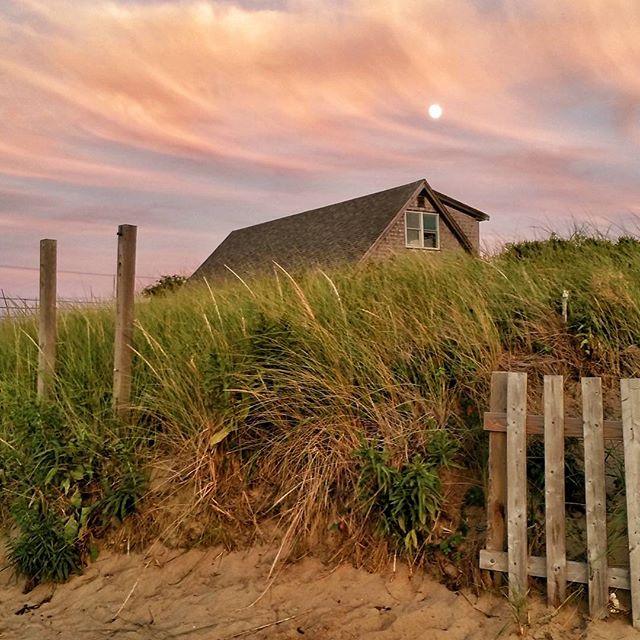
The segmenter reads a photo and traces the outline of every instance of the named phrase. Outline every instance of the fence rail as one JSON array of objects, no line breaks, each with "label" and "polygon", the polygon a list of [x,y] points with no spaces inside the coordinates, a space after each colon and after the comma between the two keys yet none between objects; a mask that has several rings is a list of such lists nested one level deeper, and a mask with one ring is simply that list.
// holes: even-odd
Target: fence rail
[{"label": "fence rail", "polygon": [[[495,372],[492,377],[490,409],[484,416],[484,427],[490,434],[487,518],[488,522],[487,548],[480,552],[479,562],[481,569],[508,574],[510,596],[523,603],[526,596],[528,575],[546,578],[549,604],[559,606],[565,597],[567,581],[588,584],[590,616],[594,618],[606,617],[609,587],[631,590],[633,627],[640,629],[640,449],[640,379],[624,379],[620,380],[622,421],[604,420],[601,378],[583,378],[581,382],[582,396],[582,418],[569,418],[564,415],[563,380],[561,376],[544,376],[544,416],[527,414],[527,376],[523,373]],[[607,548],[605,472],[605,439],[623,441],[629,546],[629,568],[608,566]],[[583,439],[586,508],[587,562],[568,561],[566,557],[565,514],[565,466],[564,441],[567,436]],[[543,434],[545,463],[545,513],[546,557],[528,556],[526,507],[527,501],[526,436]]]}]

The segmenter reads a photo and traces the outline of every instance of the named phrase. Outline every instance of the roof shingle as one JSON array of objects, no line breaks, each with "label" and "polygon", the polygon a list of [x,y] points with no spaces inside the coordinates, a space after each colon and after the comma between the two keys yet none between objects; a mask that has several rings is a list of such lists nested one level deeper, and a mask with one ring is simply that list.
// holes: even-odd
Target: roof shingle
[{"label": "roof shingle", "polygon": [[383,231],[390,221],[412,196],[423,180],[411,183],[349,200],[232,231],[204,263],[194,273],[193,278],[228,273],[228,268],[244,273],[262,270],[274,261],[286,269],[290,269],[302,264],[308,265],[358,261]]}]

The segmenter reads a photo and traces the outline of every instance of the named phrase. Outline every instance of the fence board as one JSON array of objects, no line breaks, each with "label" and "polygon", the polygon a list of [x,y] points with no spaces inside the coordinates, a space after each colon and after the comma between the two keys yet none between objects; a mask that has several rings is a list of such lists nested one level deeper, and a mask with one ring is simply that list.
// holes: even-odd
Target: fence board
[{"label": "fence board", "polygon": [[[498,412],[490,411],[484,413],[484,430],[491,432],[506,432],[507,418],[505,412]],[[623,437],[622,432],[622,422],[617,420],[605,420],[603,424],[604,430],[604,438],[608,440],[613,440],[622,441]],[[581,418],[565,417],[565,437],[583,437],[583,422]],[[526,425],[528,435],[544,435],[544,416],[527,414]]]},{"label": "fence board", "polygon": [[[480,568],[484,570],[503,572],[508,572],[508,553],[504,551],[498,551],[480,550]],[[629,570],[621,567],[608,567],[608,586],[615,589],[630,589],[630,583]],[[567,581],[577,583],[588,584],[588,563],[567,560]],[[529,556],[527,572],[529,576],[547,578],[547,565],[545,557]]]},{"label": "fence board", "polygon": [[557,607],[566,599],[566,550],[565,527],[564,429],[563,376],[544,376],[544,416],[545,420],[544,435],[545,467],[545,513],[547,580],[547,593],[549,605]]},{"label": "fence board", "polygon": [[507,526],[509,569],[509,589],[510,597],[518,602],[526,597],[527,587],[527,514],[526,505],[527,488],[526,465],[526,420],[527,398],[527,376],[523,373],[509,373],[507,392],[507,472]]},{"label": "fence board", "polygon": [[589,610],[592,618],[606,617],[608,598],[607,571],[606,495],[605,490],[605,458],[603,420],[603,408],[601,382],[601,378],[582,378],[582,384],[585,466],[586,521],[587,529],[587,552],[589,571]]},{"label": "fence board", "polygon": [[640,379],[621,379],[621,388],[622,417],[623,427],[626,495],[628,528],[628,536],[630,563],[630,582],[632,606],[632,621],[635,628],[640,630],[640,496],[637,491],[640,486]]},{"label": "fence board", "polygon": [[[488,478],[487,489],[487,526],[486,549],[502,551],[506,548],[507,466],[507,437],[506,432],[502,433],[495,432],[489,434]],[[506,412],[507,404],[507,372],[493,372],[491,377],[490,402],[490,411]],[[494,586],[500,586],[503,577],[496,573],[490,580]]]}]

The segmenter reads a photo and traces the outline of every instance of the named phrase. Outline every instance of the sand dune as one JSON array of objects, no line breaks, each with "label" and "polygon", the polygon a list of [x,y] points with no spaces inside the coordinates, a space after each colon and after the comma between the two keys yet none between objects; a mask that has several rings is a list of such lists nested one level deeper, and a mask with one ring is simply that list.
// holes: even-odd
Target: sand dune
[{"label": "sand dune", "polygon": [[[218,549],[182,551],[162,548],[142,554],[120,555],[105,553],[84,572],[61,586],[41,585],[26,595],[22,593],[23,581],[14,579],[6,569],[0,575],[0,638],[49,640],[53,638],[88,639],[116,638],[125,640],[186,638],[216,640],[243,638],[303,638],[344,640],[356,638],[478,640],[519,637],[508,602],[500,596],[487,594],[478,599],[472,593],[454,593],[422,573],[410,577],[404,567],[386,575],[374,574],[346,565],[331,568],[315,558],[307,558],[269,574],[275,551],[272,547],[257,547],[245,551],[228,553]],[[569,605],[555,615],[534,598],[531,608],[531,626],[525,631],[528,637],[549,640],[588,638],[593,640],[636,637],[627,620],[618,619],[587,626],[580,609]]]}]

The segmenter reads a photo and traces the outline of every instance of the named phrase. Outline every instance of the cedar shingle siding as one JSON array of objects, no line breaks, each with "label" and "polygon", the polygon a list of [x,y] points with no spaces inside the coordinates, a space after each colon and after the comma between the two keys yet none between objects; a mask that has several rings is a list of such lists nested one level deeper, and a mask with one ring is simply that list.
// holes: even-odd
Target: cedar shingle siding
[{"label": "cedar shingle siding", "polygon": [[477,253],[479,246],[479,221],[488,219],[487,215],[445,195],[432,191],[424,179],[415,182],[361,197],[233,231],[195,272],[192,277],[216,279],[229,276],[232,270],[243,277],[272,269],[274,261],[288,270],[311,266],[325,266],[348,262],[356,262],[369,257],[380,257],[401,251],[423,251],[419,249],[408,249],[405,245],[404,212],[407,207],[440,212],[440,251],[466,248]]}]

